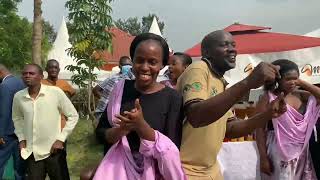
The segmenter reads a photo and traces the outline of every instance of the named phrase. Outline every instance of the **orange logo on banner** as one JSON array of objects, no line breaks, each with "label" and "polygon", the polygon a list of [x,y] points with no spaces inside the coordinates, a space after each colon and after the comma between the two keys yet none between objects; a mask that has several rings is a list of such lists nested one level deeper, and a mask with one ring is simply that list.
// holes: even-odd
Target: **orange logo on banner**
[{"label": "orange logo on banner", "polygon": [[244,72],[249,74],[253,71],[254,67],[253,67],[252,63],[250,63],[244,68]]},{"label": "orange logo on banner", "polygon": [[[313,72],[312,73],[313,69],[313,68],[311,64],[306,64],[306,65],[302,67],[301,72],[302,73],[306,74],[308,76],[312,76]],[[315,66],[315,68],[315,73],[317,70]]]}]

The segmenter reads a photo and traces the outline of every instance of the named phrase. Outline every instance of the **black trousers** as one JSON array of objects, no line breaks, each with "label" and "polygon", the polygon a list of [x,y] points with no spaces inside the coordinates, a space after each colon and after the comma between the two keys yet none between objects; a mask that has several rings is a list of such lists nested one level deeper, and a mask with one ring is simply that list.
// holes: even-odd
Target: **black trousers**
[{"label": "black trousers", "polygon": [[315,141],[314,131],[312,134],[309,143],[309,148],[311,155],[315,171],[316,171],[317,178],[320,179],[320,147],[320,127],[318,124],[317,127],[317,132],[318,142]]},{"label": "black trousers", "polygon": [[29,180],[45,180],[47,173],[51,180],[70,180],[70,178],[68,170],[66,158],[66,154],[65,150],[61,150],[56,153],[51,155],[47,158],[39,161],[35,161],[33,154],[26,160],[26,165],[27,167],[26,172],[27,176],[26,179]]}]

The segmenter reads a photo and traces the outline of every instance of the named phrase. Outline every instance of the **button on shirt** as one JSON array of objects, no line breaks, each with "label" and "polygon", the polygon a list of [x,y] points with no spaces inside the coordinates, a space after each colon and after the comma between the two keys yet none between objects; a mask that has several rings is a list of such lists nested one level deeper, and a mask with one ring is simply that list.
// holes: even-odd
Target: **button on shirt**
[{"label": "button on shirt", "polygon": [[[16,93],[13,102],[13,110],[12,115],[15,128],[15,132],[19,140],[19,141],[26,140],[26,148],[21,150],[21,155],[25,160],[33,153],[34,157],[36,161],[44,159],[50,156],[50,150],[54,142],[57,140],[64,142],[68,136],[72,131],[77,123],[78,119],[78,113],[69,99],[62,90],[57,87],[44,85],[42,84],[38,95],[35,99],[31,98],[28,92],[28,88],[22,90]],[[61,130],[61,112],[65,115],[67,119],[66,126]]]}]

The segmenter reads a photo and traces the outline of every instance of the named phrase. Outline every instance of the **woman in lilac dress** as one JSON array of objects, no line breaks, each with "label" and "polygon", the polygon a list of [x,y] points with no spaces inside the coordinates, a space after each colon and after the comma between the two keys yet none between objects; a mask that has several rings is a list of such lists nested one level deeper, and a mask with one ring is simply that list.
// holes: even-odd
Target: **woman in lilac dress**
[{"label": "woman in lilac dress", "polygon": [[[277,118],[273,118],[271,122],[266,125],[265,129],[257,129],[257,141],[260,157],[260,167],[262,180],[316,180],[316,178],[311,159],[308,147],[310,137],[316,122],[319,116],[320,108],[319,109],[320,90],[319,88],[300,79],[299,78],[299,70],[297,65],[291,61],[283,59],[272,62],[272,64],[280,66],[280,72],[281,78],[276,82],[265,86],[266,91],[257,105],[257,111],[263,111],[267,104],[278,96],[279,94],[284,93],[287,106],[287,112]],[[299,87],[305,90],[304,91],[296,89]]]},{"label": "woman in lilac dress", "polygon": [[130,54],[133,61],[133,70],[136,80],[123,80],[116,84],[111,94],[107,109],[100,119],[96,132],[98,137],[105,145],[105,156],[95,173],[94,180],[101,180],[105,179],[112,180],[159,180],[163,179],[174,180],[184,180],[185,176],[180,162],[179,149],[181,139],[182,121],[182,97],[174,90],[156,81],[159,72],[164,65],[166,65],[169,57],[169,49],[167,44],[164,39],[157,35],[149,33],[145,33],[137,36],[133,41],[130,48]]},{"label": "woman in lilac dress", "polygon": [[192,62],[192,58],[188,55],[184,53],[179,52],[175,52],[170,58],[171,61],[169,61],[169,80],[161,81],[161,83],[171,88],[175,89],[177,82],[177,81],[180,76],[184,71]]}]

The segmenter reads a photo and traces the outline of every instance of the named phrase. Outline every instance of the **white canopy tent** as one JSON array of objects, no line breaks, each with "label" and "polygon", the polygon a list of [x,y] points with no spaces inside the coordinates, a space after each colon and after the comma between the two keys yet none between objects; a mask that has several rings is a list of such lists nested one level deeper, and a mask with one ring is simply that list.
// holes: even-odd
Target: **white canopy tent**
[{"label": "white canopy tent", "polygon": [[[160,30],[156,17],[153,17],[153,20],[149,30],[149,33],[152,33],[160,36],[163,37],[163,36]],[[165,73],[167,69],[168,71],[168,66],[165,66],[159,73],[157,80],[158,81],[166,80],[166,77],[164,77],[164,73]],[[171,52],[173,51],[169,48],[169,49]]]},{"label": "white canopy tent", "polygon": [[[57,36],[53,44],[53,48],[50,51],[48,55],[48,59],[55,59],[59,62],[60,66],[60,70],[59,77],[61,79],[70,80],[73,73],[67,70],[66,71],[66,66],[71,65],[76,65],[76,63],[73,59],[73,57],[69,56],[66,50],[72,47],[71,43],[69,41],[69,36],[68,31],[64,17],[63,18],[60,27],[58,31]],[[98,74],[98,80],[103,80],[107,78],[113,73],[110,72],[96,69],[95,68],[94,73]]]}]

